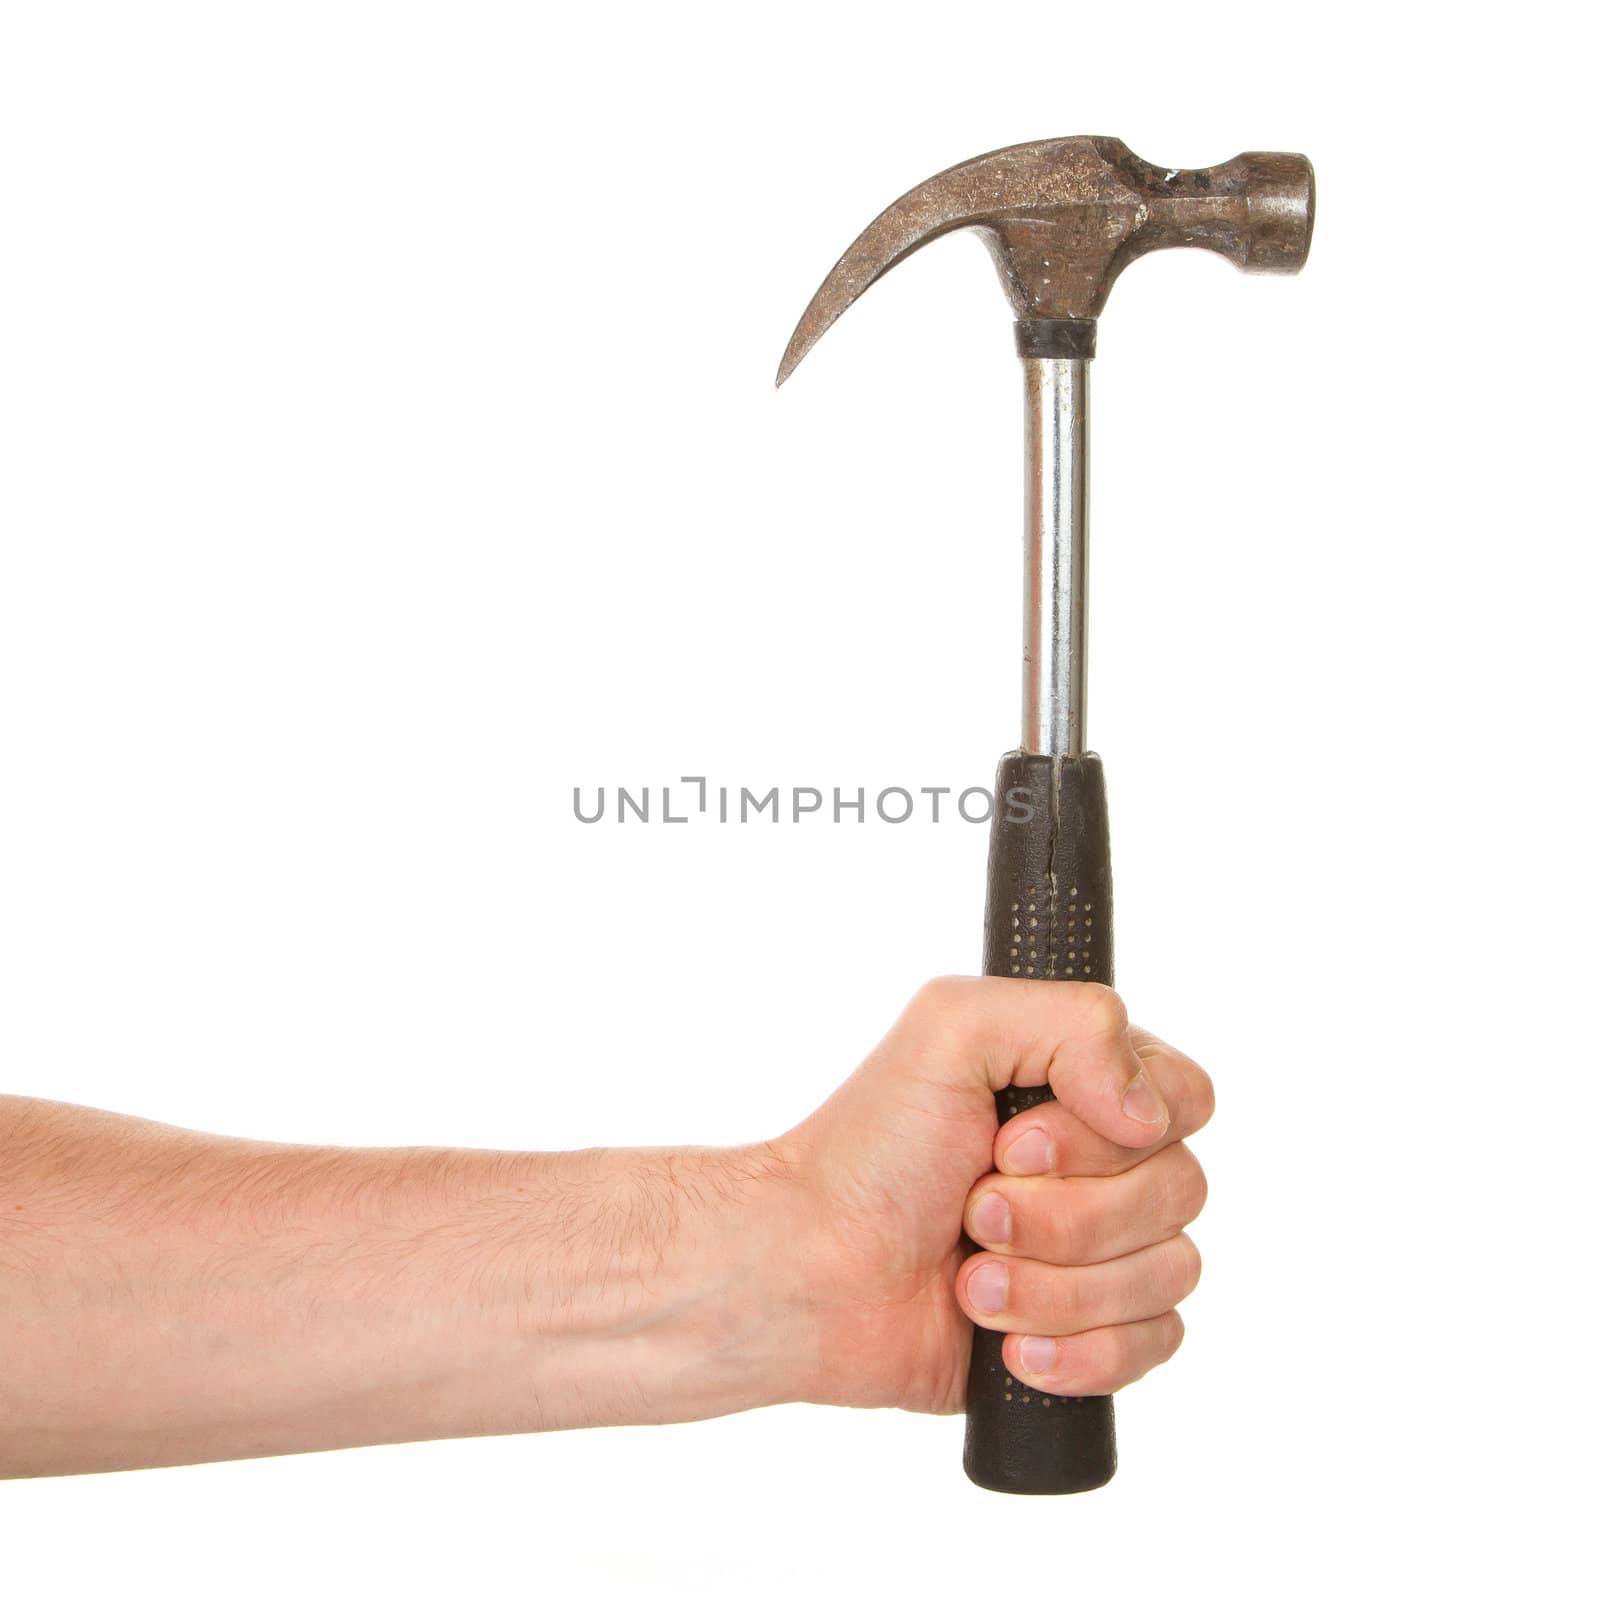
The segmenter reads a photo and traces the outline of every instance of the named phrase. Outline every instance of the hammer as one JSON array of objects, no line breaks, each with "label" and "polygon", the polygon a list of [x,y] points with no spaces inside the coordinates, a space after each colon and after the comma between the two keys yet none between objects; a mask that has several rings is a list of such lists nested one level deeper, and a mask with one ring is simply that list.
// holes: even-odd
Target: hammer
[{"label": "hammer", "polygon": [[[1247,272],[1295,273],[1307,258],[1314,216],[1313,169],[1300,154],[1248,153],[1207,169],[1183,170],[1151,166],[1116,138],[1080,136],[1023,144],[985,154],[933,176],[890,205],[855,240],[821,283],[793,333],[776,376],[780,387],[826,330],[877,278],[928,242],[958,229],[975,228],[988,246],[1015,317],[1016,348],[1024,374],[1024,579],[1021,741],[999,764],[990,841],[983,969],[985,974],[1030,979],[1113,982],[1108,815],[1101,762],[1085,748],[1088,378],[1099,316],[1118,273],[1131,261],[1152,250],[1188,245],[1218,252]],[[975,1327],[966,1400],[965,1470],[983,1488],[1021,1494],[1067,1494],[1102,1487],[1117,1468],[1111,1396],[1047,1397],[1005,1371],[1000,1333]],[[998,1123],[1053,1097],[1047,1087],[1007,1089],[997,1096]]]}]

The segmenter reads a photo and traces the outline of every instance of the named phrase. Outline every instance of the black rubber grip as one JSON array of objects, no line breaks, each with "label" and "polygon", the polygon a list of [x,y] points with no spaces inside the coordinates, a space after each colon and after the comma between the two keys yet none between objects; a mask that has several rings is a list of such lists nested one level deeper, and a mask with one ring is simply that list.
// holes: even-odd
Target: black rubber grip
[{"label": "black rubber grip", "polygon": [[[984,954],[985,974],[1057,981],[1113,982],[1112,905],[1108,823],[1102,767],[1097,756],[1057,757],[1012,753],[1000,762],[991,832]],[[1066,1494],[1102,1487],[1116,1469],[1114,1417],[1111,1397],[1067,1398],[1044,1395],[1010,1375],[1001,1358],[1003,1334],[975,1327],[966,1406],[965,1471],[983,1488],[1018,1494]],[[996,1098],[1000,1122],[1053,1097],[1048,1087],[1007,1089]]]}]

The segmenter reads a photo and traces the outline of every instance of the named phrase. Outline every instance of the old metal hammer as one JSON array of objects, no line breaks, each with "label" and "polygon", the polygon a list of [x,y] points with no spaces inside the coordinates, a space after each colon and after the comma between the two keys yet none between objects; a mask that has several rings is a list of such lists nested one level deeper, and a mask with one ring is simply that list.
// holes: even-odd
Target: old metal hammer
[{"label": "old metal hammer", "polygon": [[[884,273],[927,242],[957,229],[976,228],[990,249],[1012,308],[1025,393],[1025,482],[1022,725],[1020,746],[1000,760],[990,843],[984,973],[1034,980],[1113,981],[1108,826],[1101,763],[1084,743],[1087,540],[1088,374],[1099,314],[1122,267],[1151,250],[1187,245],[1219,252],[1247,272],[1294,273],[1306,261],[1314,215],[1313,169],[1301,155],[1251,153],[1207,169],[1184,170],[1151,166],[1114,138],[1084,136],[1040,141],[995,151],[946,170],[903,195],[868,225],[824,279],[794,331],[777,373],[780,386],[841,313]],[[975,1328],[967,1396],[965,1471],[979,1486],[1016,1493],[1065,1494],[1103,1486],[1117,1467],[1111,1397],[1053,1400],[1030,1389],[1003,1367],[1001,1333]],[[1051,1097],[1045,1087],[1007,1090],[996,1098],[999,1122]],[[1015,807],[1004,802],[1015,791],[1028,797]]]}]

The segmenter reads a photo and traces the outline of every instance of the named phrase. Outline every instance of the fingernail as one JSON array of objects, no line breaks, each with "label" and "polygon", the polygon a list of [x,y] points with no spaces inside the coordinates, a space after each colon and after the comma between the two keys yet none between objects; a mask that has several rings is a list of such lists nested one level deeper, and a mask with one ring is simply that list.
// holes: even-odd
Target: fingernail
[{"label": "fingernail", "polygon": [[1026,1336],[1019,1341],[1019,1357],[1022,1365],[1030,1373],[1043,1374],[1051,1370],[1055,1362],[1056,1342],[1053,1338],[1037,1336]]},{"label": "fingernail", "polygon": [[1149,1124],[1160,1124],[1168,1121],[1168,1111],[1142,1067],[1126,1088],[1122,1096],[1121,1107],[1125,1115],[1138,1122]]},{"label": "fingernail", "polygon": [[1012,1229],[1011,1209],[1005,1197],[998,1192],[990,1191],[979,1198],[972,1208],[969,1232],[975,1240],[988,1243],[1007,1242],[1011,1239]]},{"label": "fingernail", "polygon": [[1003,1310],[1007,1300],[1009,1275],[1005,1266],[996,1260],[983,1264],[972,1273],[968,1281],[968,1298],[977,1310],[987,1315]]},{"label": "fingernail", "polygon": [[1049,1172],[1053,1161],[1053,1144],[1043,1129],[1035,1127],[1026,1131],[1007,1147],[1002,1156],[1007,1172],[1017,1175],[1035,1175]]}]

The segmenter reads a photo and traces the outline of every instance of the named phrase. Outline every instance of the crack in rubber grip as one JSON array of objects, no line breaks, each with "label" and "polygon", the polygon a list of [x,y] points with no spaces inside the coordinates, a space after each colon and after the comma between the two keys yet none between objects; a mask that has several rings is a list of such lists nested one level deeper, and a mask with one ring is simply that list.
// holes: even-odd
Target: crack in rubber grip
[{"label": "crack in rubber grip", "polygon": [[[983,973],[1060,981],[1113,982],[1112,908],[1108,821],[1102,768],[1098,756],[1056,757],[1013,752],[999,763],[990,844]],[[975,1327],[966,1403],[965,1472],[974,1483],[991,1490],[1020,1494],[1066,1494],[1098,1488],[1110,1480],[1117,1468],[1112,1397],[1047,1397],[1008,1374],[1001,1358],[1003,1333]],[[999,1123],[1053,1097],[1049,1086],[1004,1089],[995,1099]]]}]

